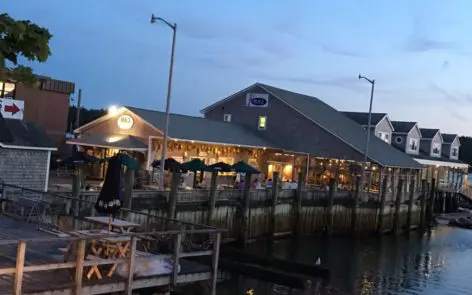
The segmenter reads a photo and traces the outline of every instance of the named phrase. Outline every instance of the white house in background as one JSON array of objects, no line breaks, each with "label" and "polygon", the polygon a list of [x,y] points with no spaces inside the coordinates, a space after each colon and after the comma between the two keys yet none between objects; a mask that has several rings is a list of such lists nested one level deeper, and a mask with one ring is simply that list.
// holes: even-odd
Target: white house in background
[{"label": "white house in background", "polygon": [[436,158],[441,158],[442,150],[443,139],[441,135],[440,130],[438,129],[421,128],[420,130],[422,137],[420,143],[420,148],[422,152],[431,157]]},{"label": "white house in background", "polygon": [[457,160],[459,157],[459,151],[460,145],[459,136],[456,134],[447,134],[443,133],[442,136],[443,141],[442,148],[442,155],[448,158]]},{"label": "white house in background", "polygon": [[421,132],[416,122],[398,121],[392,121],[393,128],[394,128],[392,140],[392,146],[393,146],[408,154],[414,155],[418,155],[420,151]]},{"label": "white house in background", "polygon": [[[392,134],[394,131],[394,127],[391,121],[386,113],[371,113],[371,129],[377,137],[381,139],[390,145],[392,142]],[[352,120],[363,126],[366,130],[368,126],[368,118],[369,114],[366,112],[351,112],[345,111],[341,112]]]}]

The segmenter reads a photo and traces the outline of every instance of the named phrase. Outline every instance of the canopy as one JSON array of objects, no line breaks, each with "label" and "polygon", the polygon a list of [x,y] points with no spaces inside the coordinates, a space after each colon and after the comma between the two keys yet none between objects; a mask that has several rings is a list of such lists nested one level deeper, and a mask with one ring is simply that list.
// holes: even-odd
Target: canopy
[{"label": "canopy", "polygon": [[208,166],[204,164],[204,162],[199,159],[194,159],[190,161],[182,164],[182,169],[192,171],[212,171],[213,169]]},{"label": "canopy", "polygon": [[[183,172],[184,170],[181,163],[172,158],[167,158],[165,161],[164,165],[164,169],[167,170],[174,172]],[[156,168],[160,166],[160,160],[155,160],[151,165],[152,167]]]},{"label": "canopy", "polygon": [[207,166],[219,172],[229,172],[233,171],[231,167],[232,166],[223,162],[218,162],[214,164]]},{"label": "canopy", "polygon": [[231,166],[232,170],[239,173],[256,174],[260,174],[260,171],[253,167],[243,161],[240,161]]}]

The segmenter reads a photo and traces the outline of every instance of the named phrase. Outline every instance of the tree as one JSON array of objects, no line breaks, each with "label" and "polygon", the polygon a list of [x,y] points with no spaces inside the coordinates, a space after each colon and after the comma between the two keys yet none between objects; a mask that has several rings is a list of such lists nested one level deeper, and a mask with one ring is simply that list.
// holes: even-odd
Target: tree
[{"label": "tree", "polygon": [[459,136],[460,143],[461,145],[459,151],[459,159],[465,163],[471,165],[472,167],[472,137],[462,136],[460,138]]},{"label": "tree", "polygon": [[[85,125],[86,124],[106,114],[106,110],[104,109],[93,109],[81,108],[79,121],[79,126]],[[68,123],[67,127],[70,132],[74,129],[76,119],[77,111],[77,107],[75,106],[70,106],[69,109],[68,119]]]},{"label": "tree", "polygon": [[[33,84],[36,80],[31,68],[19,64],[19,58],[25,58],[30,61],[45,62],[51,54],[49,46],[49,42],[52,36],[48,30],[33,23],[28,20],[15,20],[5,13],[0,14],[0,79],[7,79],[22,82],[28,84]],[[8,66],[9,62],[13,66]]]}]

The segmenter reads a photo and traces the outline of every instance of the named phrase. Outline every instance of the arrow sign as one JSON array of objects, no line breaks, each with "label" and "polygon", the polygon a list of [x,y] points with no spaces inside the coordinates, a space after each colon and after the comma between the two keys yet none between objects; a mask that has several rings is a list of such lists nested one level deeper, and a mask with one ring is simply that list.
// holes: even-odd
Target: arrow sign
[{"label": "arrow sign", "polygon": [[20,111],[20,110],[16,104],[14,103],[11,105],[6,105],[4,106],[5,112],[10,113],[11,113],[12,116],[16,114],[16,113]]},{"label": "arrow sign", "polygon": [[0,98],[0,112],[3,117],[3,118],[10,119],[17,119],[22,120],[23,118],[24,106],[24,101],[11,99],[6,99]]}]

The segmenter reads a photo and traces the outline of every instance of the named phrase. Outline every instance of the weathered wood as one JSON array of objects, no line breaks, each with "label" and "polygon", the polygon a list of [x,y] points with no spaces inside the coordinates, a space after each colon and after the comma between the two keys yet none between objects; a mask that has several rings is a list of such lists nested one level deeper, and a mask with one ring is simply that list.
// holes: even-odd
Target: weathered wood
[{"label": "weathered wood", "polygon": [[127,209],[131,209],[132,207],[132,193],[135,180],[135,170],[131,169],[132,168],[127,167],[125,173],[124,178],[124,182],[123,203],[123,207]]},{"label": "weathered wood", "polygon": [[326,224],[325,223],[326,232],[329,236],[332,232],[333,228],[333,223],[334,217],[333,213],[334,205],[334,193],[336,184],[336,180],[335,178],[331,178],[329,184],[328,198],[328,202],[326,210],[326,216],[325,220]]},{"label": "weathered wood", "polygon": [[378,225],[377,232],[380,234],[384,232],[385,224],[385,215],[386,197],[388,181],[388,176],[384,176],[382,182],[382,184],[380,194],[380,204],[378,220]]},{"label": "weathered wood", "polygon": [[[82,168],[78,167],[76,168],[75,168],[72,185],[73,210],[73,216],[78,216],[80,212],[80,204],[80,194],[82,183],[81,185],[82,177]],[[72,220],[73,226],[72,224],[73,229],[77,229],[77,222],[76,218],[73,218]]]},{"label": "weathered wood", "polygon": [[182,234],[180,233],[175,236],[174,242],[173,259],[173,265],[171,281],[172,286],[176,286],[177,284],[178,272],[180,256],[182,240]]},{"label": "weathered wood", "polygon": [[243,246],[247,243],[249,227],[250,199],[250,185],[251,175],[246,173],[245,178],[243,192],[243,197],[240,209],[240,213],[239,217],[240,219],[238,223],[239,224],[238,233],[240,245]]},{"label": "weathered wood", "polygon": [[420,205],[420,224],[419,228],[422,229],[426,228],[425,227],[426,207],[426,193],[427,195],[426,186],[426,180],[423,179],[421,182],[421,186]]},{"label": "weathered wood", "polygon": [[16,266],[14,280],[14,285],[13,294],[16,295],[22,295],[23,276],[26,248],[26,242],[24,241],[19,241],[18,244],[17,249],[16,262]]},{"label": "weathered wood", "polygon": [[177,172],[174,171],[172,174],[172,178],[170,194],[168,202],[167,218],[175,218],[176,216],[176,210],[177,198],[178,188],[180,183],[181,177],[181,173]]},{"label": "weathered wood", "polygon": [[401,177],[398,181],[397,189],[396,194],[395,204],[394,221],[394,225],[393,223],[394,229],[394,233],[398,233],[400,229],[400,224],[401,220],[400,216],[401,202],[403,185],[404,179],[402,178]]},{"label": "weathered wood", "polygon": [[270,237],[274,237],[274,235],[276,232],[276,209],[278,201],[279,189],[279,173],[274,171],[273,176],[272,192],[271,197],[271,208],[269,220],[269,231],[268,233]]},{"label": "weathered wood", "polygon": [[431,184],[430,193],[426,217],[426,222],[428,225],[432,221],[434,214],[434,206],[436,198],[436,193],[437,195],[436,188],[436,181],[434,177],[431,181]]},{"label": "weathered wood", "polygon": [[409,191],[408,208],[407,223],[407,227],[408,231],[410,229],[412,225],[413,213],[413,207],[415,195],[414,193],[415,187],[415,178],[411,179],[409,186]]},{"label": "weathered wood", "polygon": [[209,203],[208,208],[207,223],[208,225],[212,224],[212,222],[214,218],[215,213],[215,209],[217,193],[217,183],[218,171],[213,171],[211,175],[211,182]]},{"label": "weathered wood", "polygon": [[355,234],[357,233],[357,214],[359,202],[360,194],[361,177],[360,176],[356,176],[355,183],[355,190],[354,192],[352,205],[351,212],[351,231],[354,235]]},{"label": "weathered wood", "polygon": [[74,293],[75,295],[79,295],[81,294],[84,266],[85,254],[86,244],[86,240],[79,240],[75,243],[77,243],[77,253],[75,273],[75,280]]},{"label": "weathered wood", "polygon": [[132,295],[134,271],[135,268],[136,254],[137,237],[132,237],[131,240],[131,244],[130,255],[128,265],[128,275],[126,288],[126,294],[128,295]]},{"label": "weathered wood", "polygon": [[215,241],[213,246],[212,257],[212,274],[210,290],[210,294],[212,295],[216,295],[216,288],[218,276],[218,262],[220,253],[221,233],[219,232],[215,234]]},{"label": "weathered wood", "polygon": [[303,173],[299,173],[298,176],[298,186],[295,192],[295,196],[294,200],[293,209],[294,214],[293,231],[294,235],[298,235],[300,234],[301,218],[302,204],[301,206],[302,191],[304,187],[305,177]]}]

